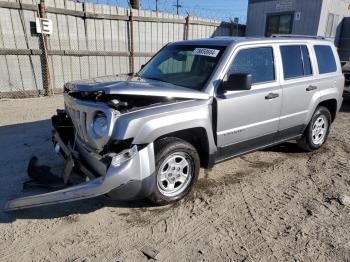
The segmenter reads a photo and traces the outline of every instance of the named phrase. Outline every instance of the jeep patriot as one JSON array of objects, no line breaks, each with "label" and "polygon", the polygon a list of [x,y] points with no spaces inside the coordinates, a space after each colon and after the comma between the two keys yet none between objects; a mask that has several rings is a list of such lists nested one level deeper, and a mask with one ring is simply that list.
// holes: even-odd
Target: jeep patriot
[{"label": "jeep patriot", "polygon": [[[71,201],[105,195],[115,199],[128,200],[147,198],[159,205],[171,203],[187,196],[197,179],[200,168],[211,168],[216,164],[250,152],[295,139],[299,146],[306,151],[317,150],[326,142],[331,126],[341,105],[344,86],[344,79],[336,49],[332,42],[315,37],[276,36],[269,38],[241,38],[225,37],[175,42],[165,46],[134,76],[125,75],[109,76],[67,83],[64,87],[64,110],[58,110],[56,115],[52,117],[54,149],[67,160],[63,177],[65,188],[53,192],[10,200],[5,208],[11,210]],[[72,174],[82,177],[83,182],[71,185]]]}]

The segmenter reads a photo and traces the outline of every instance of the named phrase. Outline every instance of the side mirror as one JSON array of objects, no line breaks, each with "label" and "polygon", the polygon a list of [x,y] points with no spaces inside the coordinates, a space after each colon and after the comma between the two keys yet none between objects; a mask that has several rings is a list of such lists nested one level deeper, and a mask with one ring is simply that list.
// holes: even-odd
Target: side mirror
[{"label": "side mirror", "polygon": [[229,75],[222,83],[221,86],[221,90],[226,91],[231,91],[246,90],[250,90],[252,85],[252,76],[251,74],[243,73],[237,73]]},{"label": "side mirror", "polygon": [[141,67],[142,70],[145,66],[145,64],[142,64]]}]

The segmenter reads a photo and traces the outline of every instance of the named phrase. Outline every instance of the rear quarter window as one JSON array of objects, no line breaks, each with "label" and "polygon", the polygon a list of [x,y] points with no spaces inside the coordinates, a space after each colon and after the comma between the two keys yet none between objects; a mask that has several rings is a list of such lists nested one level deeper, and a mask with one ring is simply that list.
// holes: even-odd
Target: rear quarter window
[{"label": "rear quarter window", "polygon": [[337,71],[337,67],[335,59],[332,48],[330,46],[326,45],[315,45],[314,48],[317,60],[319,72],[320,74],[324,74],[328,73],[335,72]]}]

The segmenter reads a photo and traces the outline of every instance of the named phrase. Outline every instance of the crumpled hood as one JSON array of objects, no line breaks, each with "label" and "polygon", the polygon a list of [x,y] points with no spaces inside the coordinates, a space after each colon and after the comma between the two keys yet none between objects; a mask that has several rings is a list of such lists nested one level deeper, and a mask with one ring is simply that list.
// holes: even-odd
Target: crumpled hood
[{"label": "crumpled hood", "polygon": [[118,75],[116,76],[109,76],[99,77],[88,80],[82,80],[71,82],[65,84],[65,90],[75,92],[85,92],[102,91],[106,94],[117,95],[127,95],[152,96],[192,99],[207,99],[210,97],[207,93],[163,82],[125,75]]}]

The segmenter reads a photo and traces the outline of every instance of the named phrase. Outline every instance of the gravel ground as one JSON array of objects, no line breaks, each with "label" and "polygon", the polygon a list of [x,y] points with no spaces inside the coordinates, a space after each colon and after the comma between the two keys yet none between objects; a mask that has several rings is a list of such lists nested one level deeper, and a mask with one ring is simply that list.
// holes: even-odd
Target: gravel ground
[{"label": "gravel ground", "polygon": [[[140,250],[147,245],[160,251],[160,261],[350,261],[350,204],[345,196],[350,196],[350,101],[348,97],[334,124],[329,140],[321,150],[311,153],[303,153],[292,143],[253,153],[218,165],[209,173],[202,172],[194,191],[184,200],[171,206],[153,207],[146,201],[127,203],[108,200],[104,197],[59,205],[6,213],[0,211],[0,259],[8,261],[148,261]],[[50,118],[56,108],[62,108],[62,96],[50,98],[40,98],[17,100],[0,100],[0,205],[3,206],[6,200],[22,194],[21,187],[26,178],[26,166],[31,155],[37,155],[42,163],[48,164],[58,171],[62,170],[63,161],[53,154],[50,139]]]}]

